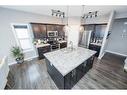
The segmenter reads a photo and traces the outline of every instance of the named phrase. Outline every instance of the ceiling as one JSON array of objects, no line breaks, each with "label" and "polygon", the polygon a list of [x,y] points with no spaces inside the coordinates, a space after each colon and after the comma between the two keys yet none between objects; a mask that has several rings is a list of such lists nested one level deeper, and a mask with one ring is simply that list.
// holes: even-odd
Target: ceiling
[{"label": "ceiling", "polygon": [[[99,15],[104,15],[108,14],[113,10],[114,10],[118,13],[122,13],[127,12],[127,6],[121,6],[123,5],[119,6],[114,6],[116,5],[110,6],[104,6],[106,5],[102,6],[87,6],[87,5],[83,8],[81,4],[81,6],[77,5],[79,6],[69,6],[69,16],[81,16],[81,14],[90,12],[91,11],[99,11],[98,14]],[[60,6],[55,5],[57,6],[50,6],[46,5],[48,6],[44,5],[46,6],[42,5],[44,6],[2,6],[2,7],[11,9],[18,10],[22,11],[29,12],[42,15],[46,15],[51,16],[51,9],[60,10],[66,13],[65,14],[67,13],[67,6],[59,5]],[[84,13],[83,11],[84,9]]]}]

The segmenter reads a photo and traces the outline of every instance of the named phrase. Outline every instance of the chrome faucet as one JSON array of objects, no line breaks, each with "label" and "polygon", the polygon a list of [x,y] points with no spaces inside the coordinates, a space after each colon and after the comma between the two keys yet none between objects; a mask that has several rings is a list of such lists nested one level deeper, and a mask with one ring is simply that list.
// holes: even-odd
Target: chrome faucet
[{"label": "chrome faucet", "polygon": [[70,46],[70,49],[73,50],[73,42],[71,41],[69,42]]}]

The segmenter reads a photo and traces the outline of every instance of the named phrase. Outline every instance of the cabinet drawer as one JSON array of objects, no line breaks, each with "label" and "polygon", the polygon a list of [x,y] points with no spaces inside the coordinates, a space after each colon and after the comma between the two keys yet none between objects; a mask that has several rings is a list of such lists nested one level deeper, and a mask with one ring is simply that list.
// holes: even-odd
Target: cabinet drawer
[{"label": "cabinet drawer", "polygon": [[45,53],[50,51],[50,46],[45,46],[47,47],[42,47],[38,48],[38,51],[41,52]]},{"label": "cabinet drawer", "polygon": [[43,47],[39,47],[38,50],[39,59],[43,59],[44,57],[44,55],[43,54],[51,51],[50,46],[47,46]]},{"label": "cabinet drawer", "polygon": [[89,49],[97,51],[98,52],[94,55],[98,57],[99,55],[101,46],[94,45],[90,44],[89,47]]},{"label": "cabinet drawer", "polygon": [[67,47],[67,42],[63,43],[60,43],[60,48],[64,48]]}]

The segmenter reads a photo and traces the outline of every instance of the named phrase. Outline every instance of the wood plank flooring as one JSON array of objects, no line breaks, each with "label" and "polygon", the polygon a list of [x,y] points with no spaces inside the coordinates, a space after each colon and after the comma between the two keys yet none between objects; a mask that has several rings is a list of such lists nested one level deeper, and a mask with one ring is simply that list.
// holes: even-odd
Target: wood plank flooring
[{"label": "wood plank flooring", "polygon": [[[124,62],[123,62],[125,58],[115,55],[108,53],[106,53],[102,60],[97,60],[97,58],[95,58],[94,63],[94,65],[92,69],[71,89],[127,89],[127,72],[124,72],[123,68],[124,64]],[[30,61],[29,61],[22,63],[24,64],[18,65],[18,64],[10,66],[10,71],[13,76],[14,74],[14,78],[15,86],[11,89],[58,89],[55,84],[52,80],[48,74],[46,70],[46,65],[44,60],[37,61],[39,60],[35,59]]]}]

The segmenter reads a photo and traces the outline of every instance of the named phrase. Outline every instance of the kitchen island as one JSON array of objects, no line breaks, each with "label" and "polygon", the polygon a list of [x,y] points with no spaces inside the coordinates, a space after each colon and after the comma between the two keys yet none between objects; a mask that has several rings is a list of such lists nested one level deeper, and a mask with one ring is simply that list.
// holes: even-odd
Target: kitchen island
[{"label": "kitchen island", "polygon": [[65,48],[51,52],[46,53],[44,54],[47,68],[47,71],[59,89],[70,89],[85,75],[92,67],[95,53],[97,52],[92,50],[91,50],[80,47],[76,47],[78,48],[69,49],[71,48]]}]

